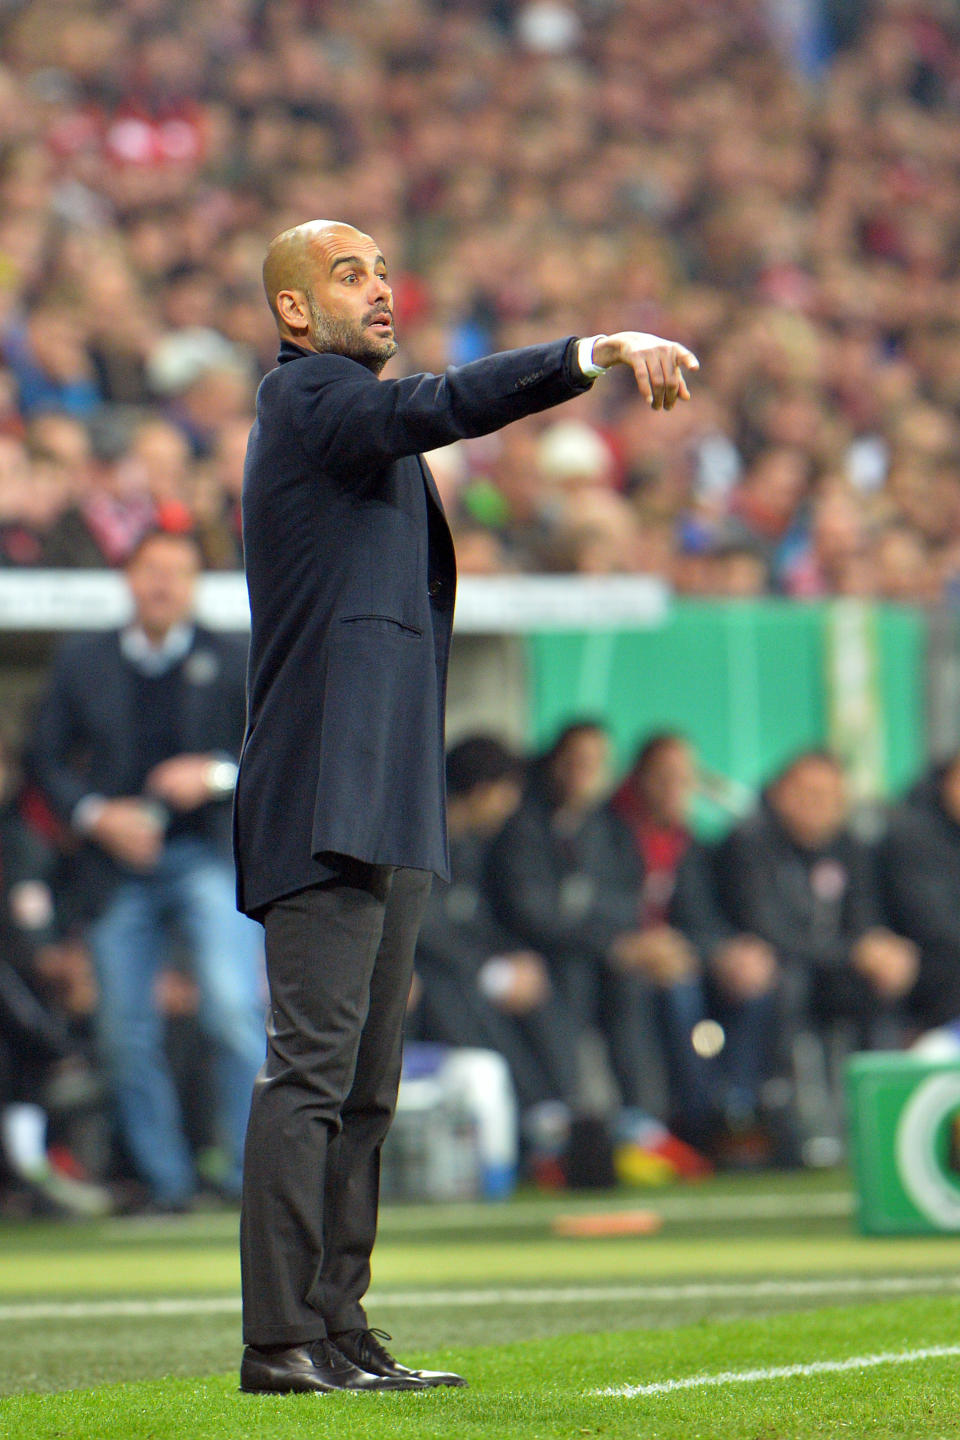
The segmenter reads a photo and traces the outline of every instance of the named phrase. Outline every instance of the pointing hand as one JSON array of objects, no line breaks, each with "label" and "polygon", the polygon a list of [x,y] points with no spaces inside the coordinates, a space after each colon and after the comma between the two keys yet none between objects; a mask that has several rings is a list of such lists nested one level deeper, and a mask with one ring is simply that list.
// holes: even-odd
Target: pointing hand
[{"label": "pointing hand", "polygon": [[633,371],[641,394],[655,410],[671,410],[678,399],[688,400],[691,396],[682,370],[696,371],[700,368],[698,358],[683,345],[647,333],[627,331],[603,337],[593,345],[593,360],[599,366],[628,365]]}]

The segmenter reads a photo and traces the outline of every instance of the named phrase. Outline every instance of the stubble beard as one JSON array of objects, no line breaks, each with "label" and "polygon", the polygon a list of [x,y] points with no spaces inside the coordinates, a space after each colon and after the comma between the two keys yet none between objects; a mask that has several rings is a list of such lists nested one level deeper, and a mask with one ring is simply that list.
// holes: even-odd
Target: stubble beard
[{"label": "stubble beard", "polygon": [[311,342],[317,352],[343,355],[356,361],[378,375],[399,349],[394,337],[379,339],[367,329],[368,316],[360,321],[348,321],[330,315],[321,309],[309,292],[307,298],[311,319]]}]

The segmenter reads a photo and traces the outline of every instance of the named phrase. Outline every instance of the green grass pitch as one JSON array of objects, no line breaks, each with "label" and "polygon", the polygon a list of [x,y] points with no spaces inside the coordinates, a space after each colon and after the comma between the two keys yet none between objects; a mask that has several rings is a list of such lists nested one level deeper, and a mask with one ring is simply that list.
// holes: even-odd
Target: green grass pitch
[{"label": "green grass pitch", "polygon": [[[391,1207],[384,1212],[369,1308],[372,1322],[389,1330],[401,1358],[464,1371],[470,1389],[407,1394],[252,1397],[238,1393],[239,1323],[236,1215],[204,1215],[171,1222],[110,1221],[87,1226],[0,1225],[0,1438],[14,1440],[292,1440],[307,1436],[546,1440],[586,1436],[660,1440],[804,1440],[808,1437],[960,1437],[960,1238],[866,1239],[854,1233],[845,1175],[727,1177],[698,1187],[596,1196],[522,1197],[501,1206]],[[550,1220],[559,1213],[655,1207],[665,1219],[660,1234],[644,1238],[562,1239],[551,1235]]]}]

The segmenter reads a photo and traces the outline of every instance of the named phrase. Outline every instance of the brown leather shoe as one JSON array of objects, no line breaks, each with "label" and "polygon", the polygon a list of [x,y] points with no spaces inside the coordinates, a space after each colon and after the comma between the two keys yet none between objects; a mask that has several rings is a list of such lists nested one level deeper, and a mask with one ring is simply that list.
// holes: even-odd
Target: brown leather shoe
[{"label": "brown leather shoe", "polygon": [[453,1372],[418,1370],[411,1369],[398,1362],[385,1348],[381,1341],[392,1339],[390,1335],[383,1331],[368,1329],[363,1331],[359,1329],[336,1333],[333,1337],[335,1344],[344,1356],[367,1372],[386,1378],[412,1378],[429,1387],[449,1386],[462,1387],[468,1384],[465,1378]]},{"label": "brown leather shoe", "polygon": [[424,1389],[427,1382],[415,1378],[412,1373],[391,1375],[367,1372],[352,1361],[329,1339],[321,1339],[300,1345],[265,1351],[252,1346],[245,1347],[241,1366],[240,1389],[248,1393],[324,1393],[341,1390],[360,1390],[371,1391]]}]

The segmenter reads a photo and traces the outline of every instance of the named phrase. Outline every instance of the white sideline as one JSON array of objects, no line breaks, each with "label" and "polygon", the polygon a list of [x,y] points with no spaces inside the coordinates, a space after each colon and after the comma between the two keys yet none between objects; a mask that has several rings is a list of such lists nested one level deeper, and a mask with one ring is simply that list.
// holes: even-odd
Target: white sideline
[{"label": "white sideline", "polygon": [[751,1370],[724,1372],[711,1375],[697,1375],[639,1385],[630,1385],[600,1389],[587,1393],[600,1397],[634,1398],[659,1395],[684,1390],[744,1383],[755,1383],[772,1380],[867,1369],[884,1365],[908,1364],[935,1358],[960,1356],[960,1345],[930,1347],[899,1352],[886,1352],[834,1361],[829,1360]]},{"label": "white sideline", "polygon": [[[518,1305],[578,1304],[627,1301],[660,1304],[689,1300],[733,1300],[784,1296],[795,1298],[840,1295],[888,1295],[960,1290],[960,1274],[931,1274],[926,1276],[825,1278],[820,1280],[768,1280],[753,1282],[721,1282],[656,1285],[645,1284],[462,1290],[417,1290],[372,1292],[366,1303],[371,1308],[396,1306],[434,1308]],[[88,1301],[31,1301],[0,1304],[0,1322],[52,1319],[87,1319],[129,1317],[156,1317],[210,1314],[234,1314],[240,1311],[240,1299],[237,1295]]]},{"label": "white sideline", "polygon": [[[643,1194],[641,1203],[649,1203],[666,1220],[699,1221],[758,1219],[831,1218],[848,1216],[855,1207],[854,1195],[848,1191],[832,1191],[800,1196],[765,1193],[742,1195],[665,1195],[653,1191]],[[431,1208],[429,1212],[429,1232],[481,1223],[487,1229],[542,1228],[544,1222],[541,1208],[508,1205],[496,1206],[489,1203],[456,1202]],[[416,1217],[419,1229],[423,1229],[424,1208],[390,1202],[382,1210],[383,1234],[406,1228],[405,1221],[410,1217]],[[598,1209],[596,1203],[566,1200],[551,1207],[553,1213],[581,1213]],[[139,1222],[136,1216],[105,1222],[116,1234]],[[623,1208],[604,1204],[601,1209]]]}]

